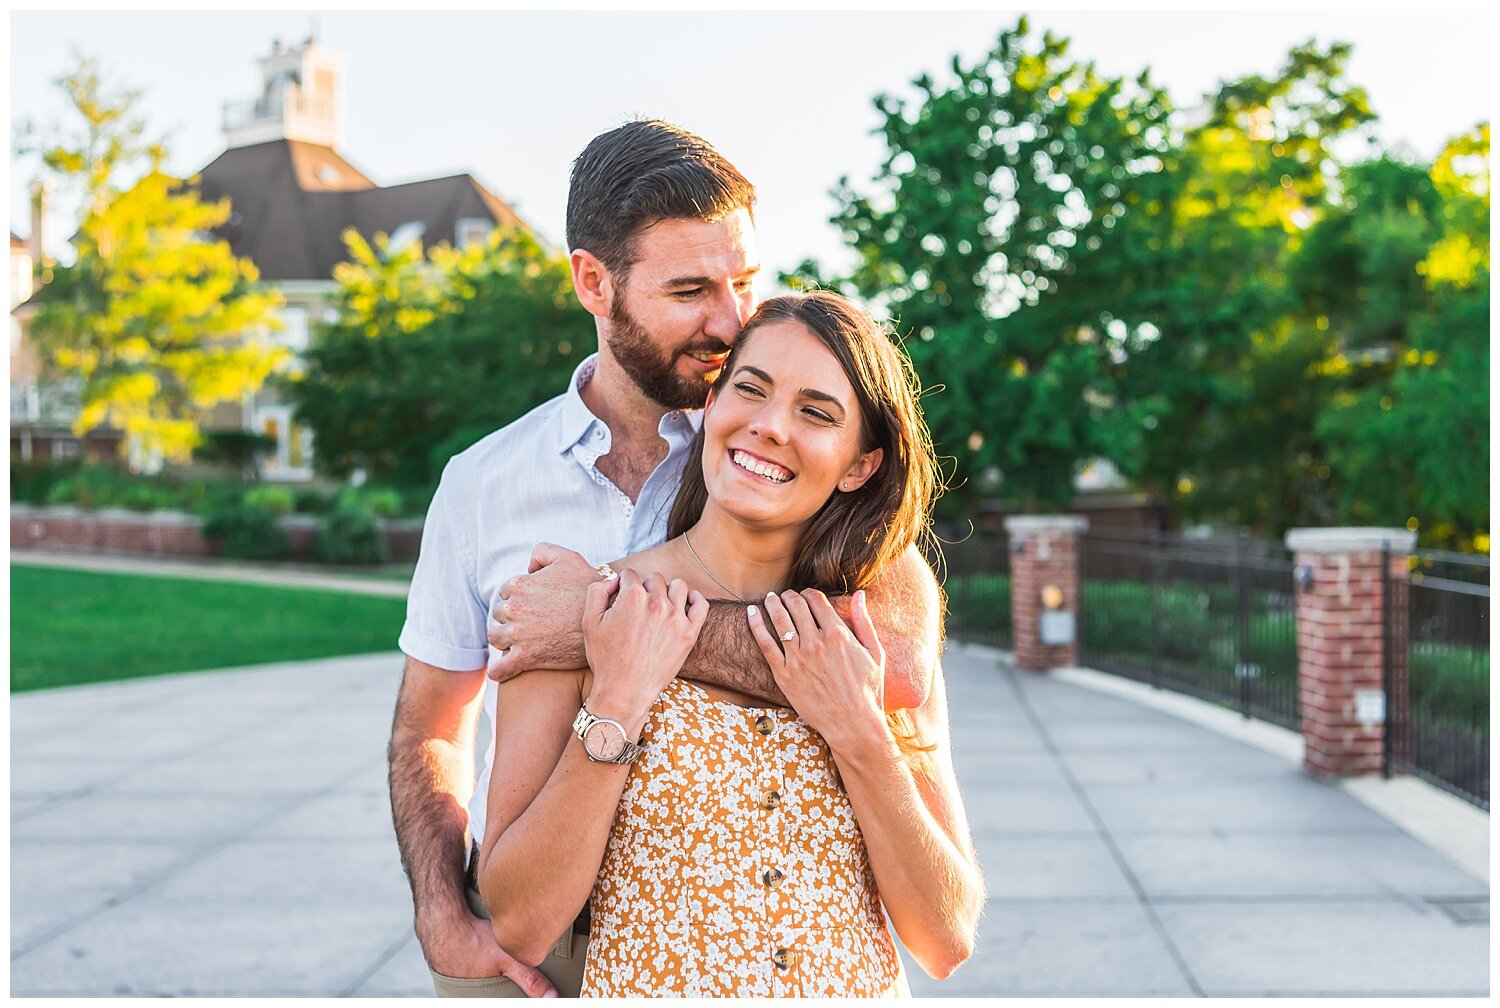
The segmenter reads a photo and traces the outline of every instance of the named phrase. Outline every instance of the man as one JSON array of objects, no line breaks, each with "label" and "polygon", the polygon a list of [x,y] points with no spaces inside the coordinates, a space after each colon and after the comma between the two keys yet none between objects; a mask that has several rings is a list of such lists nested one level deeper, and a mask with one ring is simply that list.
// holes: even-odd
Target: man
[{"label": "man", "polygon": [[[751,212],[755,190],[733,166],[700,138],[664,122],[632,122],[595,138],[574,163],[567,212],[567,235],[575,294],[596,320],[599,353],[578,367],[569,390],[450,460],[429,510],[400,644],[407,657],[390,743],[390,787],[396,832],[413,891],[416,930],[441,996],[541,996],[553,990],[547,976],[499,949],[466,871],[466,859],[483,832],[492,738],[478,782],[474,780],[474,741],[481,702],[493,718],[494,688],[487,685],[488,640],[507,650],[494,664],[497,679],[531,668],[581,667],[581,586],[602,576],[590,566],[658,545],[707,392],[753,304],[752,281],[758,269]],[[920,705],[937,649],[937,594],[930,572],[914,552],[869,592],[878,627],[890,631],[888,704]],[[682,674],[783,703],[748,629],[743,605],[717,603]],[[542,969],[576,994],[584,941],[565,935]]]}]

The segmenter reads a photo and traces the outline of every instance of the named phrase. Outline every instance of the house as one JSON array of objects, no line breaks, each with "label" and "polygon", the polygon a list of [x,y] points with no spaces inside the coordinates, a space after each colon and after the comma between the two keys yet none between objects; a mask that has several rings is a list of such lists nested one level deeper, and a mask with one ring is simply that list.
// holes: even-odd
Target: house
[{"label": "house", "polygon": [[[509,206],[468,173],[381,187],[339,152],[342,58],[309,38],[299,46],[285,47],[278,40],[261,60],[262,94],[250,101],[226,103],[222,112],[226,149],[192,180],[207,201],[230,200],[231,216],[216,232],[238,255],[251,259],[264,280],[283,294],[282,328],[273,336],[295,353],[306,349],[313,327],[331,311],[334,266],[345,259],[344,231],[352,227],[368,239],[383,231],[398,245],[412,240],[461,246],[486,239],[495,227],[527,226]],[[263,464],[262,475],[272,481],[299,481],[313,478],[311,434],[297,424],[291,409],[270,386],[238,403],[219,407],[205,426],[257,430],[276,438],[276,452]],[[16,455],[16,384],[12,379],[12,453]]]}]

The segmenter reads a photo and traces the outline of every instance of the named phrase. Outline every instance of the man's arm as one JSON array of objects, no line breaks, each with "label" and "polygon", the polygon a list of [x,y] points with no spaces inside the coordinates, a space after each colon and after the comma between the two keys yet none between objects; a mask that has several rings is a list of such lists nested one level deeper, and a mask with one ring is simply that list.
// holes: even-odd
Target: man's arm
[{"label": "man's arm", "polygon": [[[926,702],[941,647],[941,605],[936,581],[929,566],[915,548],[910,548],[878,574],[866,591],[867,606],[886,654],[884,700],[887,711],[919,708]],[[787,704],[750,629],[744,604],[715,601],[696,645],[682,668],[681,677],[742,692],[777,705]],[[840,596],[830,600],[846,624],[850,622],[849,596]]]},{"label": "man's arm", "polygon": [[541,973],[515,961],[496,944],[489,923],[473,915],[467,903],[465,877],[467,814],[464,802],[474,787],[474,742],[485,671],[451,672],[408,657],[397,701],[388,753],[390,798],[397,841],[413,895],[416,934],[433,971],[447,976],[464,978],[508,976],[535,998],[553,988]]},{"label": "man's arm", "polygon": [[[489,642],[506,653],[490,666],[489,676],[502,681],[531,668],[574,668],[581,664],[583,593],[600,575],[579,554],[548,544],[539,544],[533,556],[530,574],[507,581],[494,610],[497,625],[489,631]],[[879,573],[866,592],[870,612],[887,654],[885,701],[888,710],[919,707],[925,702],[942,641],[941,600],[932,570],[913,546]],[[731,689],[778,706],[786,704],[749,629],[745,606],[737,602],[714,601],[697,643],[683,667],[681,677]],[[848,621],[848,597],[832,600],[841,617]]]}]

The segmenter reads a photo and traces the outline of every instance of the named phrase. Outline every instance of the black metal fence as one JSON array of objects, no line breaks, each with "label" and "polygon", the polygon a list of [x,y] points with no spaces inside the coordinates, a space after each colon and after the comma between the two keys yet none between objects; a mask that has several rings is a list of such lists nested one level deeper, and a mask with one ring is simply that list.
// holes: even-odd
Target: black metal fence
[{"label": "black metal fence", "polygon": [[1279,543],[1249,539],[1201,539],[1172,534],[1092,527],[1081,537],[1079,555],[1082,588],[1080,662],[1097,668],[1210,700],[1252,716],[1295,729],[1300,726],[1297,677],[1296,608],[1290,553]]},{"label": "black metal fence", "polygon": [[[1294,562],[1282,543],[1252,539],[1207,539],[1095,526],[1080,539],[1079,661],[1089,666],[1203,698],[1294,730],[1300,730]],[[1489,809],[1489,559],[1483,556],[1419,550],[1406,577],[1390,577],[1385,594],[1386,713],[1385,771],[1411,773]],[[995,537],[971,537],[944,545],[949,633],[956,638],[1012,647],[1010,554],[1006,540]]]},{"label": "black metal fence", "polygon": [[1004,537],[988,537],[971,534],[962,537],[940,533],[945,580],[943,586],[948,605],[947,630],[951,637],[1007,648],[1012,647],[1011,581],[1008,543]]},{"label": "black metal fence", "polygon": [[1487,809],[1489,802],[1489,558],[1438,551],[1418,551],[1406,575],[1388,575],[1385,594],[1386,674],[1386,770],[1413,774]]}]

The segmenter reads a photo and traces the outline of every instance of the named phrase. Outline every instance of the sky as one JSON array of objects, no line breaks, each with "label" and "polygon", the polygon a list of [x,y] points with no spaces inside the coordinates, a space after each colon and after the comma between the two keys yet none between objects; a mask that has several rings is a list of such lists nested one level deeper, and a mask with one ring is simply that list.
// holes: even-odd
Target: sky
[{"label": "sky", "polygon": [[[844,175],[859,188],[871,179],[883,155],[872,98],[879,93],[911,96],[910,81],[925,71],[940,79],[956,53],[968,61],[982,55],[1021,11],[783,13],[316,13],[11,13],[9,44],[11,118],[59,122],[65,106],[54,82],[73,65],[73,51],[96,57],[110,77],[144,93],[140,106],[152,130],[166,135],[174,172],[191,175],[223,150],[222,107],[259,95],[258,63],[276,38],[293,45],[310,34],[344,57],[342,154],[380,185],[469,171],[560,247],[570,161],[593,136],[637,115],[664,118],[697,132],[723,151],[758,186],[757,220],[761,255],[769,275],[812,256],[835,268],[849,259],[829,218],[837,206],[829,192]],[[1072,39],[1070,55],[1094,62],[1103,74],[1136,76],[1146,66],[1180,108],[1195,105],[1225,78],[1277,72],[1291,46],[1313,39],[1354,44],[1347,77],[1369,91],[1380,141],[1430,159],[1447,139],[1489,118],[1491,25],[1481,12],[1338,11],[1248,12],[1032,11],[1031,25]],[[30,229],[25,190],[36,163],[11,157],[11,229],[25,236]],[[45,229],[51,254],[62,252],[76,218],[62,193]]]}]

